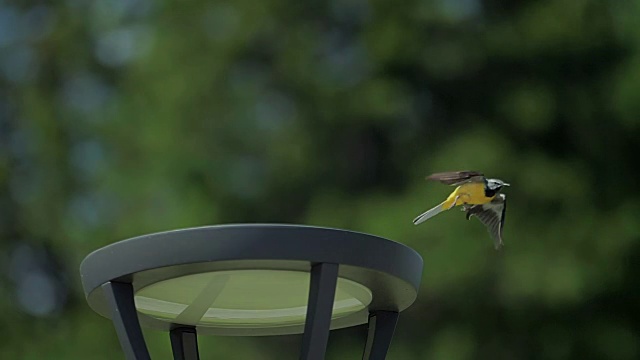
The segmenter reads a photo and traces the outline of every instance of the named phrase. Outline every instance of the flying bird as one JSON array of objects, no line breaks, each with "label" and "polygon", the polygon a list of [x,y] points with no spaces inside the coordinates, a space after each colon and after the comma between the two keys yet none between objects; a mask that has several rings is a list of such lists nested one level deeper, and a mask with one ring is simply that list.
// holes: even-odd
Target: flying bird
[{"label": "flying bird", "polygon": [[499,179],[487,179],[482,173],[475,171],[454,171],[437,173],[427,176],[427,180],[434,180],[456,188],[445,201],[420,215],[414,219],[413,223],[417,225],[442,212],[457,206],[462,206],[462,210],[466,212],[467,220],[474,216],[478,218],[487,228],[494,242],[495,249],[499,249],[503,246],[502,233],[504,225],[506,206],[506,195],[500,193],[503,187],[511,185]]}]

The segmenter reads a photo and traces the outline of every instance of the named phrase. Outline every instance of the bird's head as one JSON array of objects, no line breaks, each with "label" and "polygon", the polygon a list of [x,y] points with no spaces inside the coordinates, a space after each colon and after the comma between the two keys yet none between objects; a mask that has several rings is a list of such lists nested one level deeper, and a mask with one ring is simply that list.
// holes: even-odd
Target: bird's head
[{"label": "bird's head", "polygon": [[487,182],[487,188],[491,190],[500,190],[502,187],[509,186],[511,185],[503,181],[499,179],[488,179]]}]

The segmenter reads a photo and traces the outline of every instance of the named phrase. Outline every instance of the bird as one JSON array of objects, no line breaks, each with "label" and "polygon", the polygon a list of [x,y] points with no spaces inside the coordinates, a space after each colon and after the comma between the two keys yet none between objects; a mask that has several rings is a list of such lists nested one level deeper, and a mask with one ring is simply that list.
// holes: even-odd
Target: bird
[{"label": "bird", "polygon": [[445,201],[414,218],[413,223],[417,225],[444,211],[457,206],[462,206],[462,211],[466,212],[467,221],[475,215],[485,226],[494,242],[494,246],[497,251],[504,246],[502,237],[506,208],[506,195],[499,192],[504,188],[511,185],[499,179],[487,179],[483,173],[475,171],[452,171],[435,173],[426,177],[427,180],[434,180],[456,188]]}]

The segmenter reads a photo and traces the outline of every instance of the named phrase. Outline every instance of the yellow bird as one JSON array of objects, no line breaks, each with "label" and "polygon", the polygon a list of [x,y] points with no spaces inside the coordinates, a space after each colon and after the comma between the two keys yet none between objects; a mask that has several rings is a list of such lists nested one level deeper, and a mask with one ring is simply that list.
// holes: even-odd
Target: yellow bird
[{"label": "yellow bird", "polygon": [[495,248],[498,249],[503,246],[502,231],[504,224],[506,205],[506,196],[499,193],[503,187],[511,185],[499,179],[487,179],[482,173],[474,171],[457,171],[453,172],[445,172],[432,174],[426,179],[438,181],[451,186],[457,186],[445,201],[415,218],[412,222],[417,225],[442,212],[457,206],[462,206],[462,210],[466,212],[467,219],[475,215],[487,228],[494,241]]}]

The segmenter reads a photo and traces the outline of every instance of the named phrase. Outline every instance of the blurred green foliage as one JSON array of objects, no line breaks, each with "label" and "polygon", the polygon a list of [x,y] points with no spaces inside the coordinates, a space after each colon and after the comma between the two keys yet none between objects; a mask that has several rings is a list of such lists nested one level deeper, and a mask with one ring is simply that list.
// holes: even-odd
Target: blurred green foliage
[{"label": "blurred green foliage", "polygon": [[[10,265],[14,248],[22,243],[46,248],[59,259],[59,275],[71,288],[63,309],[46,317],[22,311],[8,265],[0,283],[0,354],[6,359],[114,359],[122,355],[111,323],[88,309],[79,283],[78,264],[90,251],[115,241],[153,231],[229,222],[282,222],[346,228],[375,234],[406,243],[421,253],[425,262],[423,283],[418,301],[402,315],[388,359],[640,359],[640,291],[636,277],[640,267],[640,194],[637,189],[640,128],[640,4],[635,1],[577,0],[434,0],[395,2],[372,0],[293,1],[115,1],[0,1],[0,258]],[[495,252],[488,234],[478,221],[466,221],[460,212],[447,212],[415,228],[412,217],[441,201],[451,189],[423,180],[432,171],[476,169],[511,183],[503,252]],[[299,336],[260,339],[205,337],[200,338],[202,358],[253,359],[295,359]],[[365,328],[332,331],[328,359],[361,357]],[[153,358],[170,359],[168,334],[146,332]]]}]

